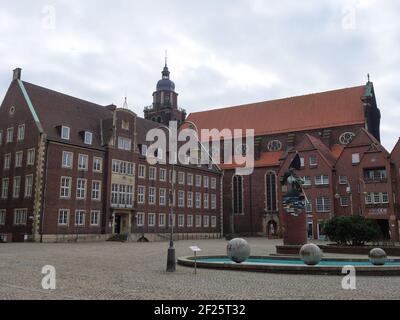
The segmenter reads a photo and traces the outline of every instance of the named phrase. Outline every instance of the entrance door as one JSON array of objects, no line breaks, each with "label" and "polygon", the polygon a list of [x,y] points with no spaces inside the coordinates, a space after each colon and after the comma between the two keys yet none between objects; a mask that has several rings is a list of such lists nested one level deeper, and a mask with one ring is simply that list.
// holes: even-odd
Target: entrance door
[{"label": "entrance door", "polygon": [[378,223],[382,233],[383,239],[387,240],[390,239],[390,234],[389,230],[390,230],[389,224],[389,220],[377,220]]},{"label": "entrance door", "polygon": [[117,234],[121,234],[121,217],[120,215],[116,215],[115,218],[115,226],[114,233]]}]

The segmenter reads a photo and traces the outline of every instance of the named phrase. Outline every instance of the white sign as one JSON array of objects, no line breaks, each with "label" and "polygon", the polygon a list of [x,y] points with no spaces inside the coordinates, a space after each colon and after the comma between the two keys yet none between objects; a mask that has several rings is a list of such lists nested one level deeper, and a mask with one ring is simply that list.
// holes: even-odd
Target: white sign
[{"label": "white sign", "polygon": [[190,249],[194,252],[201,252],[202,250],[197,246],[191,246]]}]

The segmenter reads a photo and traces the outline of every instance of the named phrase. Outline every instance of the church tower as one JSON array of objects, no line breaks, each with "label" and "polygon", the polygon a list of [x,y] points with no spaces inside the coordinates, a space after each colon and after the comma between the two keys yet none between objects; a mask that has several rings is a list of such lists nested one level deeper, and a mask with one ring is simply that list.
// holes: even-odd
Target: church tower
[{"label": "church tower", "polygon": [[167,57],[165,61],[165,66],[162,72],[162,79],[158,81],[156,90],[153,94],[153,102],[152,106],[144,108],[144,113],[145,119],[153,121],[168,126],[170,121],[177,121],[179,126],[185,121],[186,117],[186,111],[178,107],[178,93],[175,92],[175,86],[174,82],[170,80],[170,72],[168,68],[167,61]]}]

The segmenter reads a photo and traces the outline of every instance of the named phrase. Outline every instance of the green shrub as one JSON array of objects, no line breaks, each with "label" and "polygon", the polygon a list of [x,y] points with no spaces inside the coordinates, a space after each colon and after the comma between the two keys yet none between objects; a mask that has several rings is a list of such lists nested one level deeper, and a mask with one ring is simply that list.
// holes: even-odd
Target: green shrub
[{"label": "green shrub", "polygon": [[328,221],[324,223],[323,227],[325,233],[330,240],[335,242],[340,245],[361,246],[365,245],[365,243],[379,239],[382,235],[379,226],[376,221],[366,219],[362,216],[354,215],[356,216],[341,216],[335,217]]}]

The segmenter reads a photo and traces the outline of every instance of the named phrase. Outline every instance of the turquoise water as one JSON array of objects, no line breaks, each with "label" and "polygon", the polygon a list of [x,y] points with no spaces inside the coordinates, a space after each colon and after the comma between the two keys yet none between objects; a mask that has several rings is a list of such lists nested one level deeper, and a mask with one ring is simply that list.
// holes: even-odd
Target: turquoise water
[{"label": "turquoise water", "polygon": [[[290,265],[305,265],[304,262],[299,259],[285,260],[265,258],[259,259],[251,258],[247,260],[242,264],[267,264]],[[339,267],[348,266],[373,266],[368,260],[362,261],[346,261],[328,260],[330,261],[323,260],[317,265],[322,266],[335,266]],[[233,262],[228,258],[201,258],[196,260],[199,262],[222,263],[233,264],[237,263]],[[400,261],[388,260],[384,266],[400,266]]]}]

